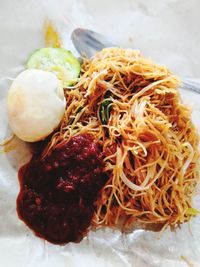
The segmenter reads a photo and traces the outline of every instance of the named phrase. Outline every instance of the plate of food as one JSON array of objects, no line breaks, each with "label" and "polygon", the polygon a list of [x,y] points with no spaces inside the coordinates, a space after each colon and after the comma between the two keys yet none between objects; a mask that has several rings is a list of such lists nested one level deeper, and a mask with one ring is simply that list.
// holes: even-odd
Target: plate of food
[{"label": "plate of food", "polygon": [[[104,5],[102,1],[60,1],[59,4],[52,1],[31,1],[15,4],[10,1],[4,2],[0,12],[2,22],[0,28],[2,39],[0,46],[1,61],[0,66],[0,109],[1,115],[0,130],[0,230],[0,262],[2,266],[137,266],[199,266],[200,260],[199,179],[200,165],[199,142],[199,104],[200,97],[199,66],[197,62],[199,35],[182,27],[187,13],[190,26],[196,25],[197,7],[185,1],[166,1],[148,4],[144,1],[109,2]],[[191,38],[184,43],[185,37],[189,32]],[[11,10],[14,16],[8,19],[7,15]],[[190,46],[190,57],[187,51]],[[130,27],[137,24],[136,28]]]}]

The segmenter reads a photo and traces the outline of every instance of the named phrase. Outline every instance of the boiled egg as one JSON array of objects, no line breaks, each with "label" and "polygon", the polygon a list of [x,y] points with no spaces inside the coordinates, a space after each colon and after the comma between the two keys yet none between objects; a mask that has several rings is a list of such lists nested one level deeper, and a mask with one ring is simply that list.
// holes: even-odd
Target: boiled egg
[{"label": "boiled egg", "polygon": [[66,103],[63,90],[58,79],[55,74],[41,70],[31,69],[24,71],[17,76],[13,82],[9,90],[7,103],[9,124],[16,136],[25,141],[30,142],[34,142],[42,140],[54,131],[59,125],[64,115]]}]

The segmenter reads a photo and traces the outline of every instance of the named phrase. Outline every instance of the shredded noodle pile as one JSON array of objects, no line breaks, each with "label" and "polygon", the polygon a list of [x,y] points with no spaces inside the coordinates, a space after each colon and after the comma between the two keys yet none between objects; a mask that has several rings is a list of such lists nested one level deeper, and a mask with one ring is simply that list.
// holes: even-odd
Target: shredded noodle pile
[{"label": "shredded noodle pile", "polygon": [[197,131],[191,121],[191,112],[189,108],[181,103],[178,90],[179,80],[169,72],[167,68],[158,65],[142,56],[139,51],[129,49],[111,48],[105,48],[91,59],[83,59],[82,74],[76,86],[64,89],[67,102],[66,112],[59,131],[53,137],[45,153],[46,153],[58,144],[69,139],[77,134],[84,133],[92,134],[103,146],[105,166],[104,171],[109,176],[109,180],[101,192],[95,204],[96,209],[93,221],[95,227],[103,225],[113,227],[117,227],[122,220],[125,227],[136,221],[144,223],[157,223],[174,226],[189,220],[197,212],[192,207],[192,198],[196,190],[199,177],[199,167],[198,138]]}]

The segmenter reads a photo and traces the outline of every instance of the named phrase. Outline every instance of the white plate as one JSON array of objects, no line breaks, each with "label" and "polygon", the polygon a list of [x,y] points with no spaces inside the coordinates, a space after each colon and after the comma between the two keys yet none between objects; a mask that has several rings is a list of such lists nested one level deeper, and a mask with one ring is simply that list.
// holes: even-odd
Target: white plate
[{"label": "white plate", "polygon": [[[9,81],[3,77],[14,77],[22,68],[29,54],[35,49],[43,46],[43,36],[42,32],[44,20],[48,18],[54,22],[63,38],[64,44],[67,48],[72,48],[69,38],[71,31],[77,27],[83,27],[93,29],[109,36],[124,47],[131,47],[139,49],[147,56],[151,57],[159,63],[167,65],[177,74],[197,79],[200,78],[200,66],[199,62],[200,54],[200,42],[199,19],[200,1],[166,0],[161,1],[157,0],[139,0],[135,1],[107,0],[96,1],[92,0],[62,0],[58,1],[50,0],[5,0],[1,2],[0,15],[0,140],[9,135],[9,129],[7,124],[5,102]],[[192,219],[190,232],[189,224],[184,224],[174,234],[167,229],[159,239],[158,233],[148,231],[138,230],[128,235],[123,235],[119,232],[107,229],[92,233],[79,244],[71,243],[61,247],[45,242],[37,237],[17,218],[15,202],[19,189],[16,168],[28,159],[29,153],[24,143],[16,141],[14,150],[8,153],[0,153],[0,266],[5,267],[15,266],[26,267],[32,266],[36,267],[93,266],[134,266],[138,267],[147,266],[188,266],[187,261],[195,266],[200,266],[200,221],[199,217]],[[193,118],[200,131],[200,95],[186,91],[182,91],[183,100],[193,106]],[[195,205],[200,208],[199,200],[196,196]]]}]

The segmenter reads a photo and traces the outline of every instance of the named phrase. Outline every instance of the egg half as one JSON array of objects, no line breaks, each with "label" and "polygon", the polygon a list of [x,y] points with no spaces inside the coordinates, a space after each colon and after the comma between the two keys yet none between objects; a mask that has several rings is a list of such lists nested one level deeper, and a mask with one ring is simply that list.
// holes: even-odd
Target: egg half
[{"label": "egg half", "polygon": [[64,115],[66,103],[63,90],[58,79],[55,74],[41,70],[32,69],[26,70],[19,74],[13,82],[9,90],[7,103],[9,123],[15,135],[21,139],[28,142],[35,142],[43,139],[53,132],[59,125]]}]

